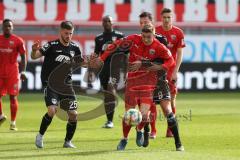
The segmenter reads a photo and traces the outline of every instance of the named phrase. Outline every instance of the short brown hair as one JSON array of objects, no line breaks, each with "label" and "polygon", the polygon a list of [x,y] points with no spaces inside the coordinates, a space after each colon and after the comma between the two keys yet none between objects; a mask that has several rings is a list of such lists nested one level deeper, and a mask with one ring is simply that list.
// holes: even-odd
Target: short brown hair
[{"label": "short brown hair", "polygon": [[148,17],[152,22],[153,19],[152,14],[149,12],[143,12],[139,15],[139,19],[140,18]]},{"label": "short brown hair", "polygon": [[162,15],[165,13],[171,13],[173,11],[169,8],[163,8],[161,12],[161,16]]},{"label": "short brown hair", "polygon": [[154,26],[151,24],[147,24],[143,26],[142,31],[142,32],[147,33],[154,33]]},{"label": "short brown hair", "polygon": [[61,21],[60,27],[61,29],[65,29],[70,30],[74,29],[74,26],[72,22],[70,21],[63,21],[62,23]]}]

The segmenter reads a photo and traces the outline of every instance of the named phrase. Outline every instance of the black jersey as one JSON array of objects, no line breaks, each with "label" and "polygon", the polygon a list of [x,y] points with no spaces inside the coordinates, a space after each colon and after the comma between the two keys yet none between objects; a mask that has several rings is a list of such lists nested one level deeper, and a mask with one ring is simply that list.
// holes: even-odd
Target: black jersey
[{"label": "black jersey", "polygon": [[[61,43],[59,39],[53,41],[51,41],[45,44],[40,50],[44,57],[44,61],[42,67],[41,75],[41,79],[43,86],[47,86],[48,80],[48,78],[50,74],[55,68],[64,63],[71,60],[73,58],[77,57],[81,57],[81,53],[80,49],[78,45],[72,42],[70,42],[69,46],[65,46],[62,44]],[[68,78],[71,79],[71,73],[70,73]]]},{"label": "black jersey", "polygon": [[167,46],[168,43],[166,37],[160,34],[155,34],[155,37],[158,41],[166,46]]},{"label": "black jersey", "polygon": [[[104,32],[100,34],[97,37],[96,35],[95,42],[95,47],[94,52],[99,55],[101,55],[107,47],[110,44],[114,41],[116,40],[124,37],[123,33],[122,33],[118,31],[113,30],[112,32]],[[111,56],[109,56],[106,60],[104,64],[104,65],[103,69],[107,69],[107,71],[110,67]]]}]

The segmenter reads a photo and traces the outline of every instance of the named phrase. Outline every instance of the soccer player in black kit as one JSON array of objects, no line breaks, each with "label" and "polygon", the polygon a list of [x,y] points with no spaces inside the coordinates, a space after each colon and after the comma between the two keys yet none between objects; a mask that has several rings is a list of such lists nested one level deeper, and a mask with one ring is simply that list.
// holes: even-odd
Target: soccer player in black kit
[{"label": "soccer player in black kit", "polygon": [[[104,102],[105,110],[107,118],[107,122],[104,124],[103,128],[112,128],[114,127],[113,120],[115,105],[116,105],[115,98],[116,79],[117,78],[112,76],[113,70],[117,70],[121,67],[116,67],[116,63],[113,68],[112,66],[111,68],[111,63],[114,63],[110,61],[114,59],[112,56],[108,57],[102,69],[99,74],[99,75],[101,86],[104,91]],[[107,47],[111,43],[116,40],[124,37],[123,33],[120,32],[113,29],[113,26],[112,17],[108,15],[107,15],[102,18],[102,24],[104,31],[104,32],[95,37],[95,49],[94,51],[97,56],[101,55]],[[122,61],[124,61],[124,55],[123,57],[119,57]],[[120,75],[118,74],[120,73],[116,74],[114,75]]]},{"label": "soccer player in black kit", "polygon": [[77,103],[74,91],[70,93],[61,93],[56,90],[62,90],[65,86],[61,86],[57,89],[50,85],[50,81],[53,80],[56,82],[67,81],[67,84],[70,84],[70,90],[72,89],[71,80],[71,68],[69,68],[69,74],[62,76],[65,78],[60,79],[54,75],[54,71],[56,71],[61,65],[68,64],[73,62],[74,58],[79,58],[81,62],[80,65],[86,65],[86,64],[81,57],[81,52],[79,46],[71,41],[74,29],[73,23],[70,21],[63,21],[60,26],[60,35],[58,40],[50,41],[41,47],[39,42],[35,42],[32,46],[31,59],[37,59],[44,56],[44,61],[42,66],[41,77],[42,84],[44,88],[45,100],[46,105],[48,110],[46,114],[42,117],[42,121],[40,126],[39,133],[37,134],[35,143],[38,148],[43,148],[43,136],[57,111],[57,106],[63,101],[68,101],[67,106],[65,106],[65,110],[68,114],[68,122],[66,128],[66,134],[65,141],[62,147],[69,148],[75,148],[71,140],[75,132],[77,124]]}]

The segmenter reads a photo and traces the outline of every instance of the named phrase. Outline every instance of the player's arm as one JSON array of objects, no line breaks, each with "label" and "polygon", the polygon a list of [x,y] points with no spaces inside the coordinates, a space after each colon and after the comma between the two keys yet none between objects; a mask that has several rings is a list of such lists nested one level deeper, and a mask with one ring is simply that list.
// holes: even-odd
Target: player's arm
[{"label": "player's arm", "polygon": [[184,34],[182,30],[181,29],[179,33],[178,34],[179,39],[178,37],[177,49],[177,53],[176,62],[175,61],[176,65],[173,72],[171,79],[171,80],[176,81],[177,81],[177,74],[179,70],[180,66],[182,62],[183,54],[183,49],[185,46],[184,38]]},{"label": "player's arm", "polygon": [[20,59],[21,57],[19,65],[20,77],[21,80],[24,81],[27,79],[25,72],[26,70],[27,60],[26,55],[26,51],[24,42],[20,37],[20,42],[18,46],[18,51],[20,54]]},{"label": "player's arm", "polygon": [[40,47],[40,42],[38,41],[36,42],[32,45],[31,59],[32,58],[33,59],[37,59],[43,56],[43,55],[40,51],[41,45]]},{"label": "player's arm", "polygon": [[172,79],[172,80],[176,81],[177,79],[177,74],[181,65],[182,61],[183,53],[183,49],[182,48],[178,48],[177,50],[176,65],[173,72]]}]

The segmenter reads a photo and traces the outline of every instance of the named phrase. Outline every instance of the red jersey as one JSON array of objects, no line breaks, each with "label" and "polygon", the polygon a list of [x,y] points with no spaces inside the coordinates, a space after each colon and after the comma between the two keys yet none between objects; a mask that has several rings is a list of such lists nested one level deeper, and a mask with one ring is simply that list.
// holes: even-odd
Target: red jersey
[{"label": "red jersey", "polygon": [[26,51],[25,46],[23,40],[19,37],[13,34],[8,38],[6,38],[2,35],[0,35],[0,76],[4,76],[8,75],[9,70],[17,70],[18,72],[18,65],[17,58],[19,54],[25,54]]},{"label": "red jersey", "polygon": [[179,48],[184,48],[185,46],[184,38],[184,34],[182,30],[179,28],[175,26],[171,26],[173,27],[169,30],[167,31],[164,30],[162,26],[158,26],[157,28],[156,26],[156,33],[159,34],[160,34],[166,37],[168,42],[168,47],[171,52],[174,59],[176,62],[177,50]]},{"label": "red jersey", "polygon": [[[111,48],[116,45],[118,46],[122,46],[121,43],[125,42],[123,41],[128,41],[132,43],[128,53],[130,53],[128,61],[130,63],[132,63],[136,61],[140,61],[145,59],[149,60],[153,60],[157,58],[160,58],[164,60],[164,62],[162,65],[163,68],[167,70],[174,64],[174,61],[169,50],[162,44],[156,39],[154,38],[153,42],[149,45],[145,45],[142,40],[142,36],[140,35],[131,35],[123,39],[116,41],[111,45],[108,47]],[[127,79],[129,83],[131,80],[131,84],[137,87],[133,87],[135,88],[145,88],[154,89],[156,85],[156,72],[151,72],[142,67],[138,71],[134,72],[128,72],[128,74]],[[99,57],[103,60],[104,60],[113,52],[111,52],[107,50]]]}]

